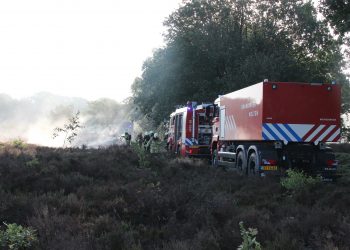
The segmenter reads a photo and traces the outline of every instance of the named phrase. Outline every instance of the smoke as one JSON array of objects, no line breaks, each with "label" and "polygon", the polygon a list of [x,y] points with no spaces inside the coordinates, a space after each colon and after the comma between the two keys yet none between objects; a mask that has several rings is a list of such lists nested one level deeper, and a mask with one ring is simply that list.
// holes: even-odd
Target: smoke
[{"label": "smoke", "polygon": [[62,128],[64,125],[69,123],[69,119],[79,111],[79,122],[82,127],[76,131],[77,135],[71,146],[78,146],[85,145],[89,147],[107,146],[112,144],[121,143],[120,135],[125,132],[133,133],[133,126],[129,119],[130,109],[130,105],[125,104],[121,104],[109,99],[101,99],[96,101],[90,102],[81,98],[74,98],[58,96],[47,93],[41,93],[28,98],[18,100],[4,94],[0,94],[0,141],[5,142],[20,139],[28,143],[46,146],[57,147],[62,147],[65,136],[64,132],[58,137],[53,139],[53,130],[58,127]]},{"label": "smoke", "polygon": [[130,106],[125,104],[121,104],[109,99],[101,99],[97,101],[90,102],[86,109],[82,113],[82,121],[83,127],[74,145],[86,145],[90,147],[106,146],[110,145],[123,143],[121,135],[127,132],[131,134],[133,133],[133,124],[130,120]]}]

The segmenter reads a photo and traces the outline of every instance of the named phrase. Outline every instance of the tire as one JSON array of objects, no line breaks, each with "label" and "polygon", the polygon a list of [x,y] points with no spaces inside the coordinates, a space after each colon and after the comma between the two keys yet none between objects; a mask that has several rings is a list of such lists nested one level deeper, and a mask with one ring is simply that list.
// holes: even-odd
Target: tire
[{"label": "tire", "polygon": [[217,150],[215,150],[213,151],[212,162],[211,160],[212,167],[217,168],[218,166],[218,161],[217,163],[218,158],[218,154]]},{"label": "tire", "polygon": [[257,159],[256,153],[255,152],[251,154],[250,154],[247,167],[249,177],[250,176],[259,176],[260,172],[259,169],[259,165]]},{"label": "tire", "polygon": [[245,159],[243,152],[244,151],[239,151],[238,155],[237,156],[236,163],[236,167],[239,173],[241,173],[245,175],[247,174],[247,172],[245,166],[244,159],[245,161],[244,157]]}]

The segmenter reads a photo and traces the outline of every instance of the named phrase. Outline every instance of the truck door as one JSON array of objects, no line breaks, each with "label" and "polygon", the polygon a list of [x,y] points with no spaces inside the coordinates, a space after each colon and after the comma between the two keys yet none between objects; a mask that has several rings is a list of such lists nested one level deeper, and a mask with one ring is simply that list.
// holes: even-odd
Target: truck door
[{"label": "truck door", "polygon": [[220,139],[224,139],[225,135],[225,106],[221,107],[220,108],[220,118],[219,116],[220,124]]},{"label": "truck door", "polygon": [[180,139],[180,142],[182,138],[183,122],[183,115],[181,114],[176,116],[176,127],[175,140],[177,143]]}]

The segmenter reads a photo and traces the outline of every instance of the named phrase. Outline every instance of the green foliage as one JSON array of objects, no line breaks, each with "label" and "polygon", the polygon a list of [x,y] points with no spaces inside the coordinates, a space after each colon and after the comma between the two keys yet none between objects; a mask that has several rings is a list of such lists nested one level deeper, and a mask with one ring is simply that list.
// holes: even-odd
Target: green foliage
[{"label": "green foliage", "polygon": [[[184,104],[191,99],[200,102],[214,101],[217,95],[227,93],[260,82],[264,79],[281,81],[326,82],[336,79],[346,87],[349,82],[342,73],[343,61],[343,56],[340,50],[341,41],[334,40],[325,22],[317,20],[317,13],[311,2],[275,0],[256,0],[242,1],[220,0],[188,0],[178,9],[168,17],[164,23],[167,28],[166,38],[167,44],[164,48],[159,49],[154,52],[153,56],[144,62],[142,76],[134,80],[132,88],[134,103],[139,106],[140,110],[158,124],[172,112],[175,105]],[[343,102],[349,102],[346,96],[344,95]]]},{"label": "green foliage", "polygon": [[40,164],[39,160],[35,157],[31,160],[26,162],[26,166],[33,168],[34,166],[34,168],[40,165]]},{"label": "green foliage", "polygon": [[135,142],[131,142],[131,146],[133,150],[137,155],[139,164],[140,167],[145,168],[149,167],[151,163],[150,160],[150,155],[145,149],[142,144],[141,147],[139,144]]},{"label": "green foliage", "polygon": [[[337,35],[339,41],[346,45],[342,48],[346,60],[347,58],[347,65],[343,63],[343,67],[348,66],[349,68],[350,48],[350,4],[349,0],[321,0],[319,7],[320,11],[324,16]],[[349,81],[342,76],[338,76],[338,82],[342,83],[342,113],[349,116],[350,112],[350,86]],[[342,123],[342,137],[350,141],[350,127]]]},{"label": "green foliage", "polygon": [[82,127],[80,124],[79,116],[80,112],[78,111],[77,113],[70,118],[69,117],[68,123],[63,125],[63,128],[58,127],[54,129],[53,138],[55,138],[62,134],[64,135],[64,138],[63,147],[65,147],[67,141],[70,144],[74,141],[78,134],[77,135],[77,130]]},{"label": "green foliage", "polygon": [[260,244],[256,239],[257,233],[258,235],[258,230],[254,228],[248,228],[248,230],[244,228],[244,224],[241,220],[241,222],[239,222],[240,229],[243,240],[242,244],[237,248],[240,250],[260,250],[262,249]]},{"label": "green foliage", "polygon": [[314,178],[310,176],[307,176],[304,172],[290,169],[289,169],[285,172],[287,172],[287,177],[281,179],[281,185],[288,190],[297,192],[313,186],[319,183],[322,180],[319,178]]},{"label": "green foliage", "polygon": [[347,32],[350,32],[350,4],[349,0],[322,0],[321,3],[321,10],[325,16],[336,29],[339,33],[343,34]]},{"label": "green foliage", "polygon": [[34,245],[37,241],[36,231],[29,227],[24,227],[20,225],[14,224],[16,223],[10,224],[3,223],[7,227],[5,231],[0,231],[0,245],[4,248],[16,250],[23,249],[27,249]]},{"label": "green foliage", "polygon": [[21,149],[23,149],[27,147],[27,144],[21,139],[17,139],[12,141],[12,145],[16,148]]},{"label": "green foliage", "polygon": [[165,153],[166,151],[166,142],[164,141],[157,140],[152,142],[150,152],[153,153]]}]

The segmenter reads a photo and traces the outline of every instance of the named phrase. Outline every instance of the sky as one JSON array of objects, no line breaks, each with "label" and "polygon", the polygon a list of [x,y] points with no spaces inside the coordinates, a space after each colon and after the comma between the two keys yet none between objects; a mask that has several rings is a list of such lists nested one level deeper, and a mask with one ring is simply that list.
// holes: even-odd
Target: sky
[{"label": "sky", "polygon": [[27,97],[39,92],[50,92],[57,95],[81,97],[90,100],[94,100],[105,97],[120,101],[131,95],[130,87],[134,79],[141,74],[142,63],[151,56],[153,50],[163,45],[163,39],[162,34],[165,30],[162,23],[166,17],[180,5],[181,0],[39,0],[7,0],[0,2],[0,93],[5,93],[15,98]]},{"label": "sky", "polygon": [[11,0],[9,1],[0,1],[0,93],[4,93],[16,98],[28,97],[39,92],[48,92],[59,95],[80,97],[90,100],[94,100],[105,97],[120,101],[131,95],[130,87],[134,79],[141,74],[142,63],[151,56],[154,49],[164,45],[162,34],[165,30],[162,23],[169,14],[179,7],[181,0],[53,0]]}]

